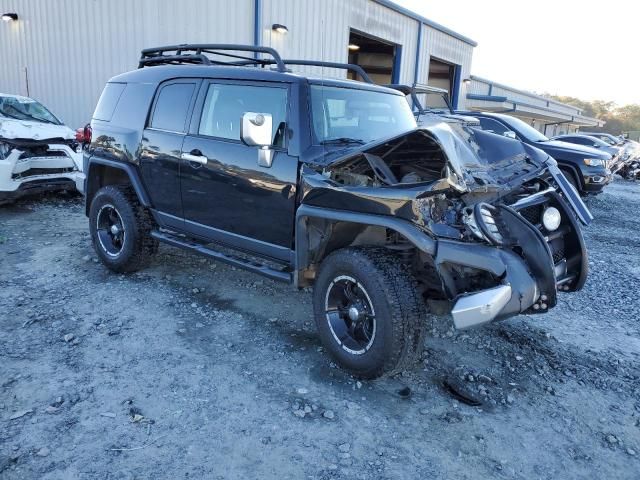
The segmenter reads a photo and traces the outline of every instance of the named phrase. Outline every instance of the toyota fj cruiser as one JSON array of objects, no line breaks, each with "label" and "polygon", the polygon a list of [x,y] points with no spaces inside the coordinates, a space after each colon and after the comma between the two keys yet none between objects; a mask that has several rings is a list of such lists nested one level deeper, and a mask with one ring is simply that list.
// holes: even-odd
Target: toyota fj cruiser
[{"label": "toyota fj cruiser", "polygon": [[[578,291],[586,281],[588,261],[578,219],[588,223],[591,215],[548,155],[512,139],[479,130],[447,118],[420,129],[402,91],[373,84],[363,70],[353,65],[283,59],[271,48],[234,45],[182,45],[143,50],[138,70],[111,78],[103,91],[91,123],[92,137],[84,152],[86,179],[86,207],[93,244],[102,262],[114,272],[128,272],[142,268],[161,242],[301,287],[313,286],[313,308],[319,335],[326,348],[340,364],[358,376],[370,378],[399,371],[422,351],[430,300],[449,302],[455,327],[464,328],[525,313],[543,313],[556,305],[558,291]],[[297,75],[288,70],[295,64],[356,70],[363,81],[338,80]]]}]

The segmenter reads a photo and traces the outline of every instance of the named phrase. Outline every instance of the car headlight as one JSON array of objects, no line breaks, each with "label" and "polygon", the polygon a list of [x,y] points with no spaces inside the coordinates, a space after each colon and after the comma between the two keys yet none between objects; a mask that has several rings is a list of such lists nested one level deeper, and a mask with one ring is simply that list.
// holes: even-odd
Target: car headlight
[{"label": "car headlight", "polygon": [[544,210],[542,217],[542,221],[543,225],[547,231],[552,232],[558,229],[561,223],[561,216],[560,212],[557,208],[553,207],[549,207]]},{"label": "car headlight", "polygon": [[9,155],[12,149],[12,147],[8,144],[4,142],[0,141],[0,160],[2,160],[6,159]]},{"label": "car headlight", "polygon": [[500,230],[499,224],[500,222],[497,216],[498,209],[490,204],[484,203],[478,203],[474,208],[474,213],[475,223],[484,238],[490,243],[494,245],[502,245],[505,240]]},{"label": "car headlight", "polygon": [[595,158],[587,158],[583,160],[586,165],[591,166],[604,166],[605,163],[604,160]]}]

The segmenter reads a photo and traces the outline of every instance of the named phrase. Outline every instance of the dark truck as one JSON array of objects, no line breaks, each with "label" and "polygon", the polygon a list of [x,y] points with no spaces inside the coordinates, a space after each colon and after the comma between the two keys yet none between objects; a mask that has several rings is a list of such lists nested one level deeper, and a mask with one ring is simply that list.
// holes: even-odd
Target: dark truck
[{"label": "dark truck", "polygon": [[600,194],[613,178],[611,172],[607,167],[612,158],[608,153],[594,148],[556,140],[551,140],[531,126],[519,119],[502,113],[472,112],[459,112],[478,119],[483,130],[517,139],[527,144],[542,150],[556,160],[560,169],[578,192],[583,196]]},{"label": "dark truck", "polygon": [[[583,286],[587,275],[587,256],[577,216],[588,222],[591,215],[548,156],[513,139],[444,122],[419,129],[403,93],[373,84],[358,66],[282,59],[274,49],[236,45],[182,45],[143,50],[138,70],[116,76],[106,84],[91,123],[92,137],[83,154],[86,167],[86,208],[94,247],[102,262],[114,272],[129,272],[143,267],[162,242],[302,288],[313,285],[313,308],[319,335],[326,348],[340,364],[358,376],[371,378],[400,371],[421,353],[428,324],[429,299],[450,302],[454,325],[461,329],[525,313],[544,313],[557,304],[559,291],[577,291]],[[356,70],[364,81],[337,80],[293,74],[288,66],[304,64]]]}]

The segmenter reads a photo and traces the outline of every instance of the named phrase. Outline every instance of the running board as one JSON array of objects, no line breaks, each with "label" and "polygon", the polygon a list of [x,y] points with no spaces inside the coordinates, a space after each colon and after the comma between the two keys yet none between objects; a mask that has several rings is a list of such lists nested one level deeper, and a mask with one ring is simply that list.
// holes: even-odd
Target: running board
[{"label": "running board", "polygon": [[150,235],[159,241],[169,245],[190,251],[221,262],[264,276],[270,279],[287,283],[292,283],[293,278],[291,273],[276,269],[242,257],[220,252],[202,244],[185,238],[155,230],[153,230]]}]

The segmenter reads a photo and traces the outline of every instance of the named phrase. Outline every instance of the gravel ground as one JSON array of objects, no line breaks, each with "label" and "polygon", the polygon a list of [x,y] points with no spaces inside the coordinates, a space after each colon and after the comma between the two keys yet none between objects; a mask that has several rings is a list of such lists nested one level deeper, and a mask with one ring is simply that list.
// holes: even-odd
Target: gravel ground
[{"label": "gravel ground", "polygon": [[[0,207],[0,479],[96,479],[205,478],[349,479],[422,478],[493,479],[638,479],[640,475],[640,245],[640,184],[618,180],[603,195],[589,201],[597,221],[586,232],[592,274],[583,292],[562,295],[559,306],[547,315],[523,316],[477,330],[454,333],[447,318],[438,318],[419,366],[397,378],[360,383],[334,366],[322,351],[312,324],[310,294],[164,246],[149,269],[127,277],[110,273],[98,262],[90,245],[81,199],[57,196]],[[460,403],[443,385],[445,379],[482,401],[480,407]]]}]

